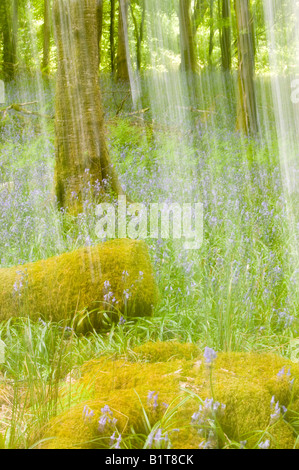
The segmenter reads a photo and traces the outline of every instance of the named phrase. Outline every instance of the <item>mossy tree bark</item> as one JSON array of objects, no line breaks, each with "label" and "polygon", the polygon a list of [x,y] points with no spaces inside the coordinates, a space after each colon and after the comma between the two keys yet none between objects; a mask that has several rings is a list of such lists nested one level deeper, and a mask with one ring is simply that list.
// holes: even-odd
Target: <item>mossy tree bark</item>
[{"label": "mossy tree bark", "polygon": [[191,6],[191,0],[179,0],[179,12],[180,34],[181,58],[181,70],[187,72],[196,72],[196,58],[194,46],[193,35],[191,20],[190,10]]},{"label": "mossy tree bark", "polygon": [[18,6],[19,0],[3,0],[2,5],[1,11],[2,21],[3,43],[3,75],[5,80],[9,81],[14,79],[16,71],[17,63],[17,48],[18,26]]},{"label": "mossy tree bark", "polygon": [[56,156],[55,179],[57,201],[60,207],[67,208],[72,212],[77,212],[81,207],[84,196],[84,187],[88,182],[93,187],[101,185],[103,198],[107,188],[117,194],[123,194],[118,178],[111,163],[104,133],[104,124],[101,97],[98,78],[99,51],[98,42],[97,0],[53,0],[55,36],[57,48],[58,64],[56,92]]},{"label": "mossy tree bark", "polygon": [[126,46],[127,38],[128,12],[128,0],[119,0],[119,11],[118,34],[118,39],[117,62],[117,80],[129,81],[129,74],[127,58],[127,44]]},{"label": "mossy tree bark", "polygon": [[220,30],[220,35],[221,57],[221,62],[223,71],[228,72],[231,70],[231,64],[232,60],[231,51],[231,5],[230,0],[222,0],[221,14],[222,20],[222,26]]},{"label": "mossy tree bark", "polygon": [[237,23],[238,47],[238,55],[239,65],[238,70],[239,74],[238,81],[238,98],[237,121],[237,129],[246,133],[247,134],[254,134],[258,132],[258,124],[255,87],[254,78],[255,71],[254,56],[254,46],[253,42],[250,9],[250,4],[249,0],[235,0],[235,8]]},{"label": "mossy tree bark", "polygon": [[51,28],[51,0],[44,0],[44,14],[43,37],[43,52],[42,71],[46,74],[50,73],[49,72],[49,68],[50,50]]}]

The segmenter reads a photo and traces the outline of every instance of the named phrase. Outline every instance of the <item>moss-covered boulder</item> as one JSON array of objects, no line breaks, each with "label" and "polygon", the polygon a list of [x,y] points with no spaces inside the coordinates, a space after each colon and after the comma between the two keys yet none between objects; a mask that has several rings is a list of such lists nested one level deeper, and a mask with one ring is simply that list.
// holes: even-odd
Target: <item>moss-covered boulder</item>
[{"label": "moss-covered boulder", "polygon": [[83,392],[82,402],[78,404],[78,394],[73,406],[50,422],[44,435],[43,448],[108,448],[118,443],[122,448],[158,448],[170,446],[179,449],[191,449],[201,447],[217,447],[276,448],[280,449],[296,447],[296,428],[293,424],[293,419],[299,412],[298,394],[299,390],[299,365],[273,354],[243,353],[220,353],[212,366],[207,365],[202,353],[194,344],[162,343],[149,343],[136,349],[127,357],[103,357],[99,360],[87,362],[82,369],[82,375],[74,389]]},{"label": "moss-covered boulder", "polygon": [[141,241],[122,239],[104,243],[91,247],[86,247],[48,259],[15,267],[0,269],[0,321],[16,316],[28,315],[33,319],[42,318],[46,320],[59,321],[63,319],[76,318],[75,325],[78,331],[84,331],[92,326],[99,329],[103,326],[104,312],[110,317],[129,316],[151,316],[153,306],[157,300],[158,293],[146,244]]}]

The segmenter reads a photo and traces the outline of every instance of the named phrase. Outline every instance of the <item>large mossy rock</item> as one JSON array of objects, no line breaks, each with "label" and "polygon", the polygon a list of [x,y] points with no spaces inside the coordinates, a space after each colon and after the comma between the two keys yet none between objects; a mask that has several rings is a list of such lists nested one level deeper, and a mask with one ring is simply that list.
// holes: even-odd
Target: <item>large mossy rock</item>
[{"label": "large mossy rock", "polygon": [[[160,428],[163,436],[167,432],[173,449],[191,449],[207,445],[221,448],[233,442],[235,446],[246,440],[246,448],[255,448],[265,442],[272,448],[284,449],[296,447],[296,435],[290,423],[299,411],[299,365],[274,354],[244,353],[219,353],[212,368],[208,367],[202,354],[194,344],[162,343],[150,343],[135,349],[129,357],[103,357],[99,360],[91,361],[83,365],[81,377],[74,386],[75,405],[48,423],[42,447],[55,449],[66,448],[109,448],[111,441],[110,437],[121,435],[122,447],[143,448],[150,433],[149,426],[156,432]],[[215,414],[202,413],[201,417],[205,418],[201,424],[193,418],[203,401],[212,398],[221,404]],[[273,418],[275,412],[273,403],[279,403],[280,415]],[[214,430],[218,422],[221,429],[216,440]],[[100,425],[105,415],[107,419],[104,427]],[[118,421],[114,424],[110,422],[114,418]],[[152,449],[158,443],[153,440]]]},{"label": "large mossy rock", "polygon": [[151,316],[153,306],[157,300],[158,293],[146,244],[141,241],[121,239],[100,244],[96,246],[83,248],[44,260],[15,267],[0,269],[0,321],[16,316],[22,316],[29,315],[32,320],[41,318],[45,320],[60,321],[64,319],[76,318],[75,326],[78,331],[85,331],[92,327],[100,329],[103,325],[103,311],[110,317],[129,316]]}]

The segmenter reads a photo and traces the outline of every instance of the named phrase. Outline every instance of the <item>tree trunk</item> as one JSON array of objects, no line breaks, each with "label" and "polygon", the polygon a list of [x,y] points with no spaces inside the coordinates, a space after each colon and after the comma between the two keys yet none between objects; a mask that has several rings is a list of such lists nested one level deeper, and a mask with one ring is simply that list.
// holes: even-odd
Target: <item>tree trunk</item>
[{"label": "tree trunk", "polygon": [[84,196],[84,185],[90,182],[92,186],[101,184],[103,198],[105,193],[103,188],[108,188],[117,194],[123,194],[121,187],[110,160],[104,133],[104,124],[101,97],[98,78],[98,39],[97,0],[54,0],[54,22],[58,61],[56,93],[56,156],[55,179],[57,200],[60,207],[69,208],[71,212],[76,213],[80,210]]},{"label": "tree trunk", "polygon": [[144,27],[145,17],[145,4],[144,0],[140,3],[142,3],[142,16],[139,28],[138,24],[134,11],[134,9],[131,3],[130,4],[131,14],[134,25],[135,34],[136,42],[136,53],[137,71],[140,72],[141,68],[141,49],[143,38]]},{"label": "tree trunk", "polygon": [[192,30],[191,18],[190,13],[190,8],[191,0],[179,0],[179,12],[180,34],[181,58],[181,67],[182,71],[192,72],[196,72],[196,60],[194,46]]},{"label": "tree trunk", "polygon": [[222,20],[222,25],[220,33],[221,57],[222,69],[225,71],[231,71],[231,62],[232,61],[231,54],[231,22],[230,24],[231,16],[231,9],[230,0],[222,0],[222,14],[221,12]]},{"label": "tree trunk", "polygon": [[128,12],[128,0],[119,0],[119,12],[118,35],[118,41],[117,64],[117,80],[129,81],[129,75],[127,59],[127,49],[126,45],[127,37]]},{"label": "tree trunk", "polygon": [[193,41],[194,39],[196,34],[199,26],[205,14],[208,7],[208,4],[206,0],[196,0],[193,11],[191,23],[192,23],[192,29]]},{"label": "tree trunk", "polygon": [[4,11],[2,31],[3,31],[3,73],[5,80],[9,81],[14,79],[16,71],[17,61],[17,46],[18,24],[18,0],[4,0],[3,7]]},{"label": "tree trunk", "polygon": [[214,47],[214,0],[210,0],[210,31],[209,42],[208,61],[209,65],[213,64],[212,63],[212,55]]},{"label": "tree trunk", "polygon": [[98,53],[99,61],[99,65],[101,61],[101,44],[103,28],[103,0],[98,0],[97,3],[97,13],[98,33],[98,47],[99,51]]},{"label": "tree trunk", "polygon": [[111,72],[113,76],[115,72],[115,44],[114,40],[115,10],[115,0],[111,0],[110,19],[110,48],[111,68]]},{"label": "tree trunk", "polygon": [[51,27],[51,4],[50,0],[44,0],[44,19],[43,42],[43,54],[42,71],[46,74],[50,73],[49,72],[49,67],[50,49]]},{"label": "tree trunk", "polygon": [[255,69],[253,43],[250,13],[250,7],[249,0],[235,0],[235,7],[237,23],[238,47],[239,68],[238,69],[238,99],[237,122],[237,129],[246,133],[247,134],[255,134],[258,130],[258,123],[254,77]]}]

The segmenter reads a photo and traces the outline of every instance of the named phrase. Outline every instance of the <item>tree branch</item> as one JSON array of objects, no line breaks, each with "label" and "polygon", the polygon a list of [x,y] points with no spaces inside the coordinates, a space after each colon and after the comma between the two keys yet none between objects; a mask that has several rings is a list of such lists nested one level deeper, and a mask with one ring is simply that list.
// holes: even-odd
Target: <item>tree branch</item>
[{"label": "tree branch", "polygon": [[54,119],[54,116],[47,115],[37,112],[28,110],[28,109],[24,107],[27,106],[38,103],[37,101],[32,101],[34,102],[20,103],[14,103],[4,108],[1,108],[0,110],[3,114],[2,118],[3,118],[7,115],[8,111],[13,110],[22,113],[26,115],[37,116],[47,119]]}]

